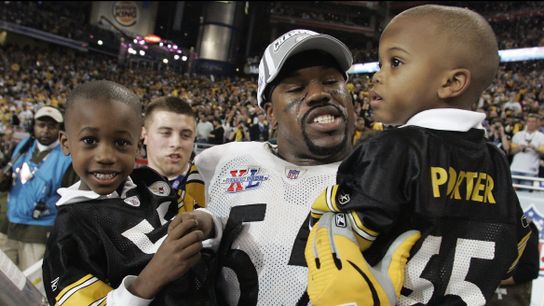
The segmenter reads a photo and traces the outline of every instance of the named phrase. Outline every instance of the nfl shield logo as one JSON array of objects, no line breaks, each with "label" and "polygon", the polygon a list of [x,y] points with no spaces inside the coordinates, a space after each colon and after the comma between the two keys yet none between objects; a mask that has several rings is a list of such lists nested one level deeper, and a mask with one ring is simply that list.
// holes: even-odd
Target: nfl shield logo
[{"label": "nfl shield logo", "polygon": [[294,169],[289,169],[288,173],[287,174],[287,178],[289,179],[293,179],[291,180],[297,179],[300,173],[300,170]]}]

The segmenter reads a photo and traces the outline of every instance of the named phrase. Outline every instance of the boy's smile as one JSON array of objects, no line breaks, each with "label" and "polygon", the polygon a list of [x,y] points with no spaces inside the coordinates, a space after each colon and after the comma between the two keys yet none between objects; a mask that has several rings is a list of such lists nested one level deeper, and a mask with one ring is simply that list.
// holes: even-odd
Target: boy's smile
[{"label": "boy's smile", "polygon": [[67,121],[67,132],[61,134],[61,142],[64,152],[72,155],[74,169],[81,179],[80,189],[89,189],[101,195],[107,195],[114,191],[124,182],[133,169],[141,127],[141,119],[134,109],[124,103],[117,101],[96,101],[85,100],[77,102],[82,106],[73,109]]}]

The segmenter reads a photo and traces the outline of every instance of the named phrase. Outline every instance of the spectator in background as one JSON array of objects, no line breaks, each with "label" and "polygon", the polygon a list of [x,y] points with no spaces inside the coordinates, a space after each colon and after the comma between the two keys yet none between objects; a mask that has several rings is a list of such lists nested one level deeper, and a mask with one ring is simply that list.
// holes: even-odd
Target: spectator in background
[{"label": "spectator in background", "polygon": [[191,211],[197,203],[204,204],[203,187],[199,182],[190,179],[196,126],[195,116],[190,105],[182,99],[175,97],[161,97],[153,101],[146,107],[142,135],[147,152],[148,166],[156,171],[168,180],[172,188],[178,195],[179,203],[183,203],[184,211]]},{"label": "spectator in background", "polygon": [[[525,129],[515,134],[512,139],[511,148],[511,154],[513,154],[513,158],[511,166],[512,175],[516,175],[533,177],[537,177],[539,172],[539,164],[540,158],[544,153],[544,134],[538,131],[540,124],[540,117],[536,114],[528,114]],[[526,185],[532,185],[532,182],[527,180],[516,180],[513,182]]]},{"label": "spectator in background", "polygon": [[[7,221],[2,227],[2,231],[5,235],[0,243],[0,247],[8,256],[22,271],[42,258],[45,251],[45,243],[55,221],[57,210],[55,205],[58,198],[57,189],[62,186],[68,186],[78,179],[71,166],[71,157],[63,155],[58,140],[64,116],[57,109],[47,106],[39,109],[34,118],[33,136],[22,140],[15,149],[11,158],[12,166],[7,174],[0,173],[0,184],[7,189],[1,191],[9,191]],[[13,184],[5,184],[12,181],[13,174]]]},{"label": "spectator in background", "polygon": [[238,119],[235,127],[233,131],[232,138],[231,140],[237,142],[247,141],[251,138],[249,138],[249,134],[247,126],[247,123],[242,119]]},{"label": "spectator in background", "polygon": [[209,135],[210,133],[213,129],[214,128],[212,123],[208,120],[208,118],[206,114],[200,114],[200,119],[197,125],[196,126],[196,141],[202,143],[208,143],[209,139]]},{"label": "spectator in background", "polygon": [[373,130],[366,126],[365,119],[362,117],[358,117],[356,122],[354,135],[353,138],[353,144],[355,145],[366,139],[371,136],[379,132],[380,131]]},{"label": "spectator in background", "polygon": [[223,144],[224,142],[224,137],[225,131],[221,123],[220,119],[216,118],[214,118],[212,122],[213,122],[214,129],[210,132],[209,141],[210,144]]},{"label": "spectator in background", "polygon": [[517,101],[517,93],[513,92],[512,92],[509,97],[509,100],[505,103],[503,105],[503,110],[509,109],[513,111],[514,114],[518,114],[522,112],[522,108],[521,104]]},{"label": "spectator in background", "polygon": [[251,126],[249,130],[250,138],[251,141],[267,141],[269,138],[269,125],[267,121],[265,120],[265,116],[264,114],[260,114],[259,116],[258,114],[258,121],[252,125]]},{"label": "spectator in background", "polygon": [[500,120],[497,117],[489,126],[489,130],[488,137],[489,141],[493,142],[499,148],[508,156],[510,149],[510,141]]}]

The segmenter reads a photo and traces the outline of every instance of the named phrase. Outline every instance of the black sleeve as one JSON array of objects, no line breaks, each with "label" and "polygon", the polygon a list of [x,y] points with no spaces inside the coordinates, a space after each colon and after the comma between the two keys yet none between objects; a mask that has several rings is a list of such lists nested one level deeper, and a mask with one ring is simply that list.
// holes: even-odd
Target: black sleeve
[{"label": "black sleeve", "polygon": [[337,182],[340,186],[336,201],[342,203],[340,196],[348,194],[350,199],[348,203],[341,205],[341,210],[347,212],[355,211],[359,219],[360,229],[368,233],[367,229],[378,234],[390,230],[400,215],[401,209],[411,201],[414,182],[417,182],[417,177],[420,170],[417,151],[413,149],[411,144],[397,134],[391,133],[383,133],[366,141],[360,146],[340,165],[337,176]]},{"label": "black sleeve", "polygon": [[105,264],[101,262],[106,260],[103,249],[93,227],[76,215],[70,206],[60,207],[57,216],[54,229],[47,242],[42,269],[45,289],[48,300],[51,305],[56,305],[62,300],[65,305],[89,305],[95,302],[106,298],[107,293],[113,289],[104,282],[106,271]]},{"label": "black sleeve", "polygon": [[528,241],[524,252],[521,257],[517,267],[514,271],[512,276],[516,284],[526,282],[538,278],[540,259],[538,246],[539,240],[539,232],[536,226],[531,221],[530,225],[531,231],[531,235]]}]

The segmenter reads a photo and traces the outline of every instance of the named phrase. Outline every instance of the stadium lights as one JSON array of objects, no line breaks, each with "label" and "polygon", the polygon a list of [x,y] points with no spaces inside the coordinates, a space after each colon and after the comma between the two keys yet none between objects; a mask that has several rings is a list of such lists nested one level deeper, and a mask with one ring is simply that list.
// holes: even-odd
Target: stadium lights
[{"label": "stadium lights", "polygon": [[182,56],[181,60],[182,58],[182,61],[187,61],[187,56],[183,55],[185,56]]},{"label": "stadium lights", "polygon": [[163,61],[164,64],[168,64],[169,60],[168,62],[168,59],[164,58]]},{"label": "stadium lights", "polygon": [[[157,43],[161,42],[162,38],[157,35],[153,34],[149,34],[144,37],[144,40],[149,43]],[[161,45],[162,47],[162,42]]]},{"label": "stadium lights", "polygon": [[103,41],[102,40],[98,40],[97,43],[97,44],[101,46],[102,44],[103,46]]},{"label": "stadium lights", "polygon": [[174,59],[177,60],[179,60],[180,56],[176,54],[175,56],[174,54]]}]

